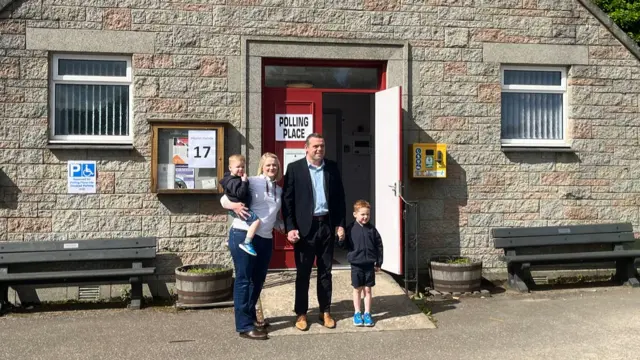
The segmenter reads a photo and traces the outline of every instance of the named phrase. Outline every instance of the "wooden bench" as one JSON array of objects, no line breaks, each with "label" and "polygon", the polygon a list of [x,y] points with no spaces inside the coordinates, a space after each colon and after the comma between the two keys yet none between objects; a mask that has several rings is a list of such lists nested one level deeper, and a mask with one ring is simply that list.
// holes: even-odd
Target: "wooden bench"
[{"label": "wooden bench", "polygon": [[635,287],[639,285],[635,261],[640,258],[640,250],[629,250],[627,246],[635,242],[632,226],[630,223],[542,227],[514,228],[502,228],[492,229],[495,247],[504,249],[508,272],[508,286],[526,293],[533,282],[530,271],[531,265],[550,265],[578,263],[616,262],[616,268],[615,279],[621,282]]},{"label": "wooden bench", "polygon": [[[131,301],[128,308],[135,309],[140,309],[142,300],[142,276],[155,274],[155,267],[143,267],[143,260],[151,260],[156,258],[156,239],[152,237],[138,238],[104,239],[67,241],[0,242],[0,310],[8,306],[8,287],[16,285],[45,284],[61,284],[102,283],[116,281],[128,281],[131,285]],[[111,263],[109,268],[94,269],[99,261],[104,264]],[[112,265],[121,265],[116,268]],[[117,260],[120,264],[114,264]]]}]

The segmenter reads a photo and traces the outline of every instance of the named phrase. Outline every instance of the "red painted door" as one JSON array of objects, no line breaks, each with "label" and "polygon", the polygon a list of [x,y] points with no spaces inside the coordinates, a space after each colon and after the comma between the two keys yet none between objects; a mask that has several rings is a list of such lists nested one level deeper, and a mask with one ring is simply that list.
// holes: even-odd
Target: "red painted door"
[{"label": "red painted door", "polygon": [[[291,159],[303,157],[306,136],[313,132],[322,133],[322,92],[315,89],[275,88],[264,88],[263,91],[262,152],[274,152],[278,157],[283,168],[283,174],[286,169],[287,159]],[[295,263],[293,247],[287,240],[285,236],[274,231],[274,251],[270,265],[270,269],[295,268]],[[285,153],[289,155],[285,158]]]}]

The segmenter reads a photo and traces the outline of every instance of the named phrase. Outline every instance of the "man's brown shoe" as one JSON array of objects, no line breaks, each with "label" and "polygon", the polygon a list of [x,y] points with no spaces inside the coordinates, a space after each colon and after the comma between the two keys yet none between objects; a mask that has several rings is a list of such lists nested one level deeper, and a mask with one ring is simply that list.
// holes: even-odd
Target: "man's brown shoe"
[{"label": "man's brown shoe", "polygon": [[331,329],[336,327],[336,325],[335,321],[331,316],[329,312],[325,312],[325,313],[319,315],[319,322],[324,326]]},{"label": "man's brown shoe", "polygon": [[308,329],[308,327],[306,315],[298,315],[297,319],[296,320],[295,327],[299,330],[303,331],[307,331]]},{"label": "man's brown shoe", "polygon": [[268,338],[267,334],[264,332],[257,329],[255,329],[247,332],[243,332],[239,334],[240,336],[241,337],[254,340],[267,340]]}]

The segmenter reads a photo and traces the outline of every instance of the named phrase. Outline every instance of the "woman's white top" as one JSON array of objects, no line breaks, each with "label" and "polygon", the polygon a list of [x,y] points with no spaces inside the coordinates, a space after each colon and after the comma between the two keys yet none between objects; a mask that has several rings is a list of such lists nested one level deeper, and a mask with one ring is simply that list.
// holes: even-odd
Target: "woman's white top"
[{"label": "woman's white top", "polygon": [[[279,214],[281,207],[282,188],[277,185],[275,181],[271,181],[265,176],[261,175],[248,178],[249,184],[249,188],[251,199],[250,208],[260,220],[260,224],[257,229],[256,234],[261,237],[271,239],[274,226],[278,225],[279,219]],[[233,228],[241,230],[248,230],[249,226],[242,218],[234,218],[232,225]],[[231,203],[225,195],[221,199],[221,203],[223,207]]]}]

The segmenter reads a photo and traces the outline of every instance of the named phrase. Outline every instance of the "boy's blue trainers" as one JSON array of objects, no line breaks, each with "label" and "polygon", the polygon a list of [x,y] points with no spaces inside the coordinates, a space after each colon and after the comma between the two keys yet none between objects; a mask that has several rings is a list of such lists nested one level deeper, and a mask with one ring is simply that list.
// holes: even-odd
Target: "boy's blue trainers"
[{"label": "boy's blue trainers", "polygon": [[255,256],[257,255],[256,251],[254,249],[252,244],[250,243],[241,243],[243,244],[239,244],[239,248],[241,249],[250,255]]},{"label": "boy's blue trainers", "polygon": [[359,327],[364,325],[364,324],[362,316],[360,312],[356,312],[353,317],[353,325]]},{"label": "boy's blue trainers", "polygon": [[364,326],[368,327],[372,327],[374,326],[374,322],[372,318],[370,313],[365,313],[363,318]]}]

